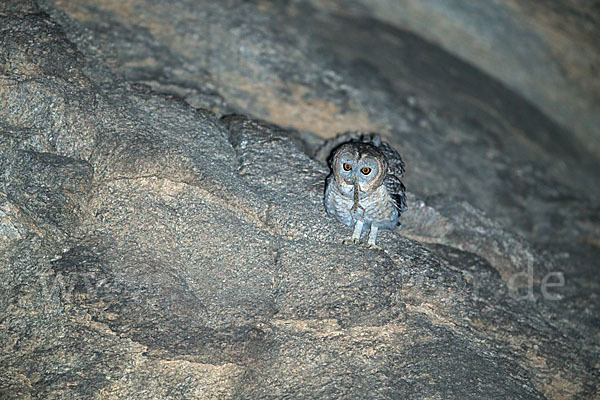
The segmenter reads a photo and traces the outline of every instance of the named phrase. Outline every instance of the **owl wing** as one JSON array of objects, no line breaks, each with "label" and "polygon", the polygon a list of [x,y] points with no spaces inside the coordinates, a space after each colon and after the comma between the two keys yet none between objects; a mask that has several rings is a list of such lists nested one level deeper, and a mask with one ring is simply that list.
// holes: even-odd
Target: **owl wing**
[{"label": "owl wing", "polygon": [[400,215],[407,210],[405,187],[404,185],[398,177],[394,175],[387,175],[384,180],[384,185],[389,194],[394,202],[395,205],[398,210]]},{"label": "owl wing", "polygon": [[325,185],[324,202],[325,207],[328,214],[333,215],[335,215],[335,209],[332,205],[331,203],[332,199],[332,190],[334,183],[334,177],[332,173],[327,176]]},{"label": "owl wing", "polygon": [[379,147],[380,151],[384,154],[388,163],[388,174],[394,175],[400,177],[404,175],[405,169],[405,164],[402,159],[399,153],[394,149],[386,142],[382,141]]}]

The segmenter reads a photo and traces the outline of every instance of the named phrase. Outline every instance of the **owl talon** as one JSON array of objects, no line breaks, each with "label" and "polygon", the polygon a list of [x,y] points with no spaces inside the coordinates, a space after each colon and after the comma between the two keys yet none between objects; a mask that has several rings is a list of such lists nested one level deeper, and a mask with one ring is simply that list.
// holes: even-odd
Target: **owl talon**
[{"label": "owl talon", "polygon": [[360,246],[361,247],[368,249],[375,250],[383,250],[383,248],[377,245],[369,243],[361,243]]}]

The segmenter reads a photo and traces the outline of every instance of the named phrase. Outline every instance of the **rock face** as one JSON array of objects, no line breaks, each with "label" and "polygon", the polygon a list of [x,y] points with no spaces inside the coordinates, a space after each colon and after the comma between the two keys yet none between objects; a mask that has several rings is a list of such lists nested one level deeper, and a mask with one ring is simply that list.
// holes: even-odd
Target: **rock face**
[{"label": "rock face", "polygon": [[598,110],[600,94],[600,76],[597,71],[600,64],[600,49],[598,39],[600,32],[598,3],[592,0],[578,1],[493,0],[488,2],[453,0],[339,0],[335,1],[312,1],[316,7],[341,14],[372,17],[396,27],[414,32],[475,65],[501,81],[509,87],[535,104],[554,120],[570,128],[571,132],[594,153],[596,158],[600,157],[600,139],[597,134],[597,128],[600,124]]},{"label": "rock face", "polygon": [[[12,1],[0,4],[0,377],[1,398],[166,398],[490,398],[577,399],[598,397],[599,323],[597,261],[599,242],[597,160],[577,138],[489,77],[416,36],[361,14],[338,14],[315,2],[182,1],[178,3],[134,1]],[[323,138],[345,129],[378,130],[401,151],[408,167],[409,210],[404,217],[405,231],[380,233],[381,251],[341,244],[351,231],[328,216],[321,204],[327,165],[314,156]]]}]

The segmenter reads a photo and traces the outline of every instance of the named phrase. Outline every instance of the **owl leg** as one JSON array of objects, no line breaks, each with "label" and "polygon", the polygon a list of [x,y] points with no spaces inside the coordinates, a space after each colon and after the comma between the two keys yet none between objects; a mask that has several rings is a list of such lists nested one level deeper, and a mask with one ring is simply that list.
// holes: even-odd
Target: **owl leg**
[{"label": "owl leg", "polygon": [[367,243],[370,248],[378,249],[382,249],[380,247],[376,245],[376,240],[378,231],[378,227],[376,225],[372,225],[370,231],[368,241]]},{"label": "owl leg", "polygon": [[363,221],[361,220],[357,220],[355,224],[353,234],[351,238],[352,239],[348,239],[344,240],[344,244],[355,244],[359,242],[363,226]]},{"label": "owl leg", "polygon": [[356,242],[358,242],[360,238],[362,231],[363,225],[363,221],[361,220],[357,220],[355,224],[354,231],[352,236],[352,240]]}]

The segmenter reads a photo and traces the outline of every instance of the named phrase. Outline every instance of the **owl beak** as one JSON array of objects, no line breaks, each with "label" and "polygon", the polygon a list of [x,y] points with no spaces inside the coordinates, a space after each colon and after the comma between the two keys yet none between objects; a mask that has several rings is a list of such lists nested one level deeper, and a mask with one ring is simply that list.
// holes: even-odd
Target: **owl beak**
[{"label": "owl beak", "polygon": [[355,192],[362,192],[360,185],[356,176],[353,176],[349,179],[345,180],[346,183],[352,185]]},{"label": "owl beak", "polygon": [[353,174],[350,178],[344,178],[344,181],[346,184],[354,186],[356,183],[356,178]]}]

